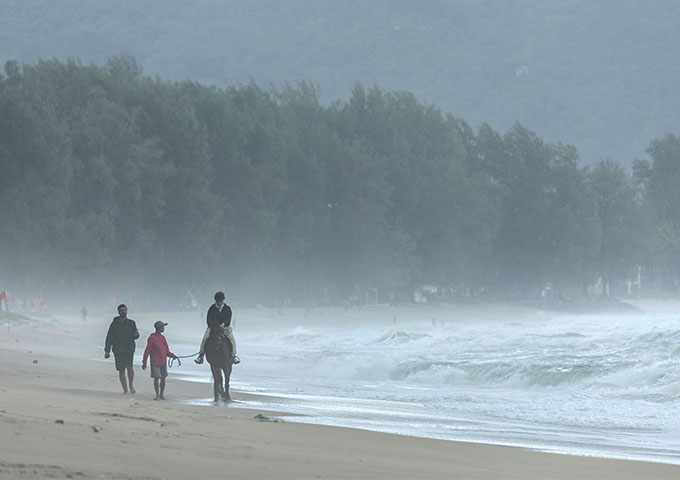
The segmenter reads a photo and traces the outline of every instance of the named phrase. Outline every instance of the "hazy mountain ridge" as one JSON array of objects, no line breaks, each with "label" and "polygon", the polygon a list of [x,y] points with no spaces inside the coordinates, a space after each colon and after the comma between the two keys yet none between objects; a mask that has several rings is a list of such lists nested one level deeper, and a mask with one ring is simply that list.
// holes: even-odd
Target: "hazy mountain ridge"
[{"label": "hazy mountain ridge", "polygon": [[642,155],[649,139],[680,130],[679,99],[674,93],[680,70],[673,46],[680,43],[680,5],[674,2],[608,1],[414,2],[399,0],[329,2],[304,0],[237,2],[207,1],[196,3],[177,2],[33,1],[4,0],[0,4],[0,41],[4,48],[0,59],[30,63],[39,58],[74,57],[102,65],[111,54],[132,53],[147,73],[171,79],[190,79],[221,86],[255,79],[261,86],[307,79],[320,85],[323,102],[348,97],[354,82],[413,92],[420,99],[477,125],[487,120],[496,129],[505,129],[518,121],[548,140],[575,144],[588,164],[608,155],[625,164]]}]

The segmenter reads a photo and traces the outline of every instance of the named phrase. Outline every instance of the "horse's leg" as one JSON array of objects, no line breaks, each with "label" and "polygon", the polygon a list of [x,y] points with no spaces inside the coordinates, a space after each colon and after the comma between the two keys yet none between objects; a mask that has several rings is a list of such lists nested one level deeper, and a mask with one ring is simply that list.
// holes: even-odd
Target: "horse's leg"
[{"label": "horse's leg", "polygon": [[214,387],[214,402],[218,402],[220,399],[222,391],[222,373],[220,367],[214,364],[211,364],[211,369],[213,377]]},{"label": "horse's leg", "polygon": [[228,401],[232,400],[230,396],[229,389],[230,376],[232,371],[232,365],[230,361],[225,365],[224,365],[222,369],[224,373],[225,383],[225,387],[224,391],[222,395],[223,400]]},{"label": "horse's leg", "polygon": [[227,348],[225,349],[223,362],[222,365],[222,370],[224,373],[224,378],[225,388],[222,394],[223,401],[231,401],[231,399],[229,391],[230,377],[232,370],[233,363],[232,362],[233,352],[233,348],[231,342],[227,342]]}]

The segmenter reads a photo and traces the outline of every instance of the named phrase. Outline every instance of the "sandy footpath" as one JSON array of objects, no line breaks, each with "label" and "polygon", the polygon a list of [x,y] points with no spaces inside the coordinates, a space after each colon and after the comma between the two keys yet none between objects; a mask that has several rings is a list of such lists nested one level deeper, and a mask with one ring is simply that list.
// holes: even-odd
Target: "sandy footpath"
[{"label": "sandy footpath", "polygon": [[211,385],[176,380],[171,369],[164,402],[153,401],[153,387],[147,373],[136,367],[135,397],[122,395],[113,363],[91,360],[101,354],[102,324],[50,319],[13,325],[9,336],[4,325],[0,329],[0,479],[58,478],[135,479],[292,479],[323,478],[418,479],[422,478],[515,479],[680,479],[680,466],[549,454],[515,448],[423,439],[340,428],[255,419],[257,413],[275,421],[275,412],[238,408],[238,403],[248,401],[247,395],[232,391],[235,402],[229,405],[211,405]]}]

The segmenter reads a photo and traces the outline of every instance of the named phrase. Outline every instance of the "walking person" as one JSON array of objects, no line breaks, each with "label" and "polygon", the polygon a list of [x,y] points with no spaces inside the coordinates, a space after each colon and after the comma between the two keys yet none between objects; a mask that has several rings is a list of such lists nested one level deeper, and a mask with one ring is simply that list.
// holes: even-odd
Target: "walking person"
[{"label": "walking person", "polygon": [[147,360],[150,356],[151,372],[151,377],[154,378],[154,387],[156,395],[155,400],[165,400],[164,393],[166,383],[167,371],[167,358],[177,359],[176,355],[170,351],[167,341],[163,334],[164,330],[168,323],[157,321],[154,324],[155,332],[149,335],[146,348],[143,355],[142,369],[146,370],[147,364]]},{"label": "walking person", "polygon": [[127,317],[127,306],[122,304],[117,307],[118,315],[113,320],[108,330],[105,342],[104,357],[108,359],[112,350],[114,355],[116,369],[119,373],[119,378],[124,394],[136,394],[133,384],[134,377],[133,362],[135,347],[135,340],[140,337],[135,322]]},{"label": "walking person", "polygon": [[193,361],[202,365],[204,356],[204,346],[207,339],[210,334],[211,328],[221,328],[223,333],[231,343],[232,347],[232,363],[237,364],[241,362],[240,358],[236,354],[236,346],[231,325],[232,319],[232,311],[229,305],[224,302],[226,296],[221,290],[214,295],[215,303],[209,307],[207,314],[207,328],[201,343],[198,358]]}]

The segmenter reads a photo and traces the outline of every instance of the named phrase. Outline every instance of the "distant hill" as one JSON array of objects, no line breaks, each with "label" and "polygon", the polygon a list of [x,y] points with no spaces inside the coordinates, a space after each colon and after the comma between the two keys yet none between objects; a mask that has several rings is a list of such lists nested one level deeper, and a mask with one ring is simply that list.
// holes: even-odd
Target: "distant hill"
[{"label": "distant hill", "polygon": [[260,85],[278,85],[303,79],[319,84],[323,102],[348,97],[354,82],[413,92],[420,100],[436,105],[475,126],[485,121],[498,130],[505,130],[517,121],[547,140],[575,144],[586,164],[608,156],[626,165],[643,156],[649,141],[667,132],[680,132],[680,97],[676,91],[680,78],[680,2],[673,0],[501,0],[497,1],[323,0],[207,0],[191,2],[180,0],[145,1],[129,0],[0,0],[0,61],[13,60],[31,64],[42,58],[77,58],[100,65],[110,56],[126,53],[134,55],[146,73],[172,80],[188,79],[221,86],[254,80]]}]

